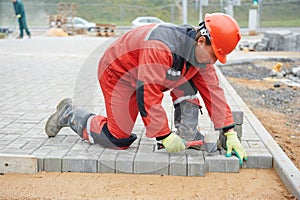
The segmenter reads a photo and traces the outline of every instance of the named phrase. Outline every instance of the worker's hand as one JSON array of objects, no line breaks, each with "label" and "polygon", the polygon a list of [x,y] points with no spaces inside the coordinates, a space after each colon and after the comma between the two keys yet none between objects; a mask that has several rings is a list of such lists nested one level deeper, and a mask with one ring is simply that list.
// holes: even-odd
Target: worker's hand
[{"label": "worker's hand", "polygon": [[169,136],[162,140],[162,143],[165,148],[167,152],[172,153],[178,152],[184,150],[186,148],[184,140],[179,136],[173,133],[172,132]]},{"label": "worker's hand", "polygon": [[224,134],[227,138],[226,144],[227,150],[226,157],[230,157],[232,155],[232,151],[234,151],[236,156],[239,158],[239,162],[241,166],[243,161],[244,160],[248,160],[247,155],[245,150],[241,144],[237,136],[237,133],[234,131],[229,131]]},{"label": "worker's hand", "polygon": [[21,15],[19,14],[15,16],[17,17],[15,18],[21,18]]}]

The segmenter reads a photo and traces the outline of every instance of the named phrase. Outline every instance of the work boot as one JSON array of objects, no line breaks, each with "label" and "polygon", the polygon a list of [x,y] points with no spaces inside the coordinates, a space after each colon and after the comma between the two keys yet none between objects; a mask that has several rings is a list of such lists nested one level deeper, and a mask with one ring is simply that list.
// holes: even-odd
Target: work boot
[{"label": "work boot", "polygon": [[[177,134],[185,140],[188,141],[204,140],[204,137],[197,128],[198,124],[199,108],[199,106],[193,103],[187,101],[183,101],[179,103],[174,105],[175,109],[174,116],[174,122],[175,126],[177,129]],[[203,146],[193,146],[192,148],[200,149]]]},{"label": "work boot", "polygon": [[50,137],[55,137],[61,129],[61,128],[69,126],[69,119],[72,109],[72,101],[70,98],[66,98],[66,99],[61,100],[58,104],[56,108],[56,112],[51,115],[48,119],[46,124],[45,129],[46,134]]},{"label": "work boot", "polygon": [[82,137],[83,133],[83,130],[86,125],[88,118],[94,114],[88,112],[81,108],[74,107],[70,98],[66,98],[59,102],[56,108],[56,112],[51,115],[48,120],[45,127],[46,134],[50,137],[55,137],[61,129],[61,128],[65,127],[69,127],[81,137]]}]

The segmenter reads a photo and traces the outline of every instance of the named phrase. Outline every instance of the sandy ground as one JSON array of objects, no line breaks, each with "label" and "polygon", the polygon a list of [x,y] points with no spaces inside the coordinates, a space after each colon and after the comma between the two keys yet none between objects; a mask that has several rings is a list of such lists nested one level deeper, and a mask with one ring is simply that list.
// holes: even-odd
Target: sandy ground
[{"label": "sandy ground", "polygon": [[300,171],[300,131],[296,130],[294,126],[289,124],[287,119],[286,116],[282,115],[281,113],[271,112],[272,114],[273,119],[271,120],[266,116],[270,115],[270,113],[263,110],[253,110],[254,114],[258,117],[262,124],[265,126],[269,133],[271,133],[274,139],[284,151],[291,160]]},{"label": "sandy ground", "polygon": [[274,170],[243,169],[238,173],[207,173],[205,177],[190,177],[147,175],[106,174],[92,173],[53,173],[41,172],[37,174],[30,175],[10,174],[0,175],[0,199],[60,199],[162,199],[278,199],[293,199],[280,181]]}]

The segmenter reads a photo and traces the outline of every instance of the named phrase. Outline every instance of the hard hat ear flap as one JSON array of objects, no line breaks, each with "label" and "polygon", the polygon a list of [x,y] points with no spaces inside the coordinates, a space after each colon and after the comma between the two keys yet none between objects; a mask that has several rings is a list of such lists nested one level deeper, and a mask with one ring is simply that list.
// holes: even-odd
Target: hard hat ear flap
[{"label": "hard hat ear flap", "polygon": [[223,55],[224,53],[222,49],[220,47],[218,50],[217,48],[217,53]]},{"label": "hard hat ear flap", "polygon": [[221,63],[225,64],[227,59],[226,60],[226,55],[223,50],[219,48],[219,50],[218,48],[215,52],[215,54],[217,58]]},{"label": "hard hat ear flap", "polygon": [[225,64],[227,59],[226,60],[226,55],[222,49],[220,48],[218,49],[217,49],[215,53],[218,59],[221,63]]},{"label": "hard hat ear flap", "polygon": [[239,30],[237,33],[238,41],[241,39],[241,34]]}]

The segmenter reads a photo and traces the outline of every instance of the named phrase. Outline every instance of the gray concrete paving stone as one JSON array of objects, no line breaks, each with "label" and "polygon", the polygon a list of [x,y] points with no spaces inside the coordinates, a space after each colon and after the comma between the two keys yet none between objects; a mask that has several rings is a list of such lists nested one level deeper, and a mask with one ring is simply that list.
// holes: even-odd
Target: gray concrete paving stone
[{"label": "gray concrete paving stone", "polygon": [[134,171],[134,161],[136,154],[134,153],[129,152],[125,151],[121,151],[118,155],[116,161],[116,173],[127,173],[132,174]]},{"label": "gray concrete paving stone", "polygon": [[187,159],[188,167],[187,176],[205,176],[206,172],[207,172],[205,164],[205,161],[203,157],[197,155],[193,155],[187,154]]},{"label": "gray concrete paving stone", "polygon": [[243,168],[248,168],[265,169],[269,169],[273,167],[273,158],[270,152],[264,147],[265,148],[245,148],[247,152],[248,157],[248,161],[247,162],[243,162]]},{"label": "gray concrete paving stone", "polygon": [[242,110],[233,110],[233,108],[231,108],[232,110],[232,115],[234,119],[235,124],[239,125],[243,124],[243,120],[244,114]]},{"label": "gray concrete paving stone", "polygon": [[83,172],[96,173],[98,170],[97,164],[98,166],[97,158],[94,157],[89,154],[71,154],[73,155],[68,155],[63,158],[62,163],[62,171],[65,172]]},{"label": "gray concrete paving stone", "polygon": [[169,173],[169,154],[165,153],[157,153],[153,152],[151,153],[140,153],[136,154],[136,156],[134,160],[134,173],[139,174],[153,174],[168,175]]},{"label": "gray concrete paving stone", "polygon": [[248,140],[247,142],[250,148],[265,148],[265,145],[260,141],[250,141]]},{"label": "gray concrete paving stone", "polygon": [[156,148],[158,147],[154,144],[140,144],[138,148],[138,152],[141,153],[149,153],[154,152],[154,148]]},{"label": "gray concrete paving stone", "polygon": [[[62,170],[62,158],[57,158],[49,156],[49,157],[44,158],[44,161],[42,162],[44,166],[43,165],[43,170],[49,172],[61,172]],[[40,166],[39,168],[41,168]]]},{"label": "gray concrete paving stone", "polygon": [[100,156],[98,160],[98,172],[103,173],[116,173],[116,169],[115,171],[116,165],[116,160],[118,156],[119,151],[117,150],[109,149],[105,149],[101,155]]},{"label": "gray concrete paving stone", "polygon": [[177,154],[171,154],[170,157],[170,170],[169,175],[180,176],[186,176],[188,175],[187,172],[188,165],[187,160],[187,155],[185,154],[179,153]]},{"label": "gray concrete paving stone", "polygon": [[29,154],[33,153],[34,150],[32,149],[27,149],[13,148],[9,148],[5,147],[7,148],[2,148],[0,151],[0,153],[6,154],[21,155],[31,155]]},{"label": "gray concrete paving stone", "polygon": [[213,156],[206,156],[205,158],[205,162],[206,168],[208,172],[239,172],[240,167],[238,158],[234,156],[228,157],[223,156],[225,155],[215,155]]}]

